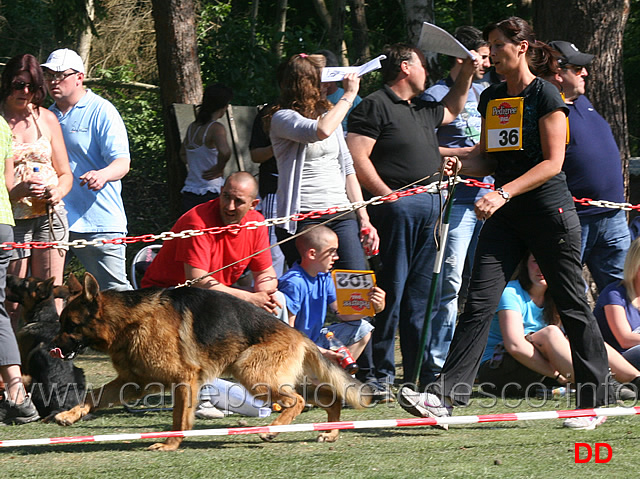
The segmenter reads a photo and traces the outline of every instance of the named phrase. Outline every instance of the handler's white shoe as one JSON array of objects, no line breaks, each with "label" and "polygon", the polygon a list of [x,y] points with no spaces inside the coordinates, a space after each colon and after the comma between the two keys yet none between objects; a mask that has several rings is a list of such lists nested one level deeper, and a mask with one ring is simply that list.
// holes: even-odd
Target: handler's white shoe
[{"label": "handler's white shoe", "polygon": [[[444,402],[436,395],[427,392],[421,393],[414,391],[407,387],[403,387],[399,393],[399,403],[401,407],[411,414],[418,417],[429,417],[433,418],[446,417],[450,417],[452,412],[453,407]],[[432,426],[444,430],[448,430],[448,424],[439,424]]]},{"label": "handler's white shoe", "polygon": [[210,400],[204,400],[199,403],[196,409],[195,413],[195,417],[201,419],[217,419],[225,417],[224,413],[215,407],[213,405]]},{"label": "handler's white shoe", "polygon": [[607,416],[601,416],[597,417],[581,417],[567,418],[563,423],[563,427],[570,428],[576,430],[593,430],[598,426],[602,424],[607,420]]}]

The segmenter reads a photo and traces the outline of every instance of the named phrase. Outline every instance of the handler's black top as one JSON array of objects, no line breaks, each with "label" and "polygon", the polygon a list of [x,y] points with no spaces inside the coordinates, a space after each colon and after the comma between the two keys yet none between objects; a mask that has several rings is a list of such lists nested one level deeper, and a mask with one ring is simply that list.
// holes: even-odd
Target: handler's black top
[{"label": "handler's black top", "polygon": [[417,98],[409,102],[401,99],[385,84],[383,88],[367,96],[348,116],[348,131],[375,139],[376,143],[371,154],[371,160],[379,176],[391,189],[397,189],[427,176],[434,175],[418,183],[425,185],[438,180],[441,162],[435,130],[441,124],[444,114],[444,105],[438,102],[428,102]]},{"label": "handler's black top", "polygon": [[[568,110],[560,94],[555,86],[539,78],[535,78],[518,96],[524,97],[523,128],[522,137],[523,149],[518,150],[488,153],[490,157],[497,159],[498,163],[494,175],[496,188],[501,186],[521,176],[544,159],[541,144],[539,129],[539,120],[547,114],[559,109],[566,114]],[[503,213],[508,211],[531,212],[545,212],[554,211],[559,208],[568,209],[576,208],[567,186],[565,173],[561,171],[558,175],[554,176],[537,188],[518,196],[497,211]],[[482,92],[478,108],[481,115],[485,118],[488,102],[493,99],[515,97],[507,93],[506,82],[490,86]]]},{"label": "handler's black top", "polygon": [[[278,175],[277,164],[274,156],[266,161],[260,164],[258,177],[259,183],[259,193],[262,198],[269,194],[275,194],[277,190]],[[272,145],[268,134],[264,132],[262,120],[264,116],[270,109],[271,105],[264,105],[255,118],[252,127],[252,131],[249,145],[249,149],[263,148]]]}]

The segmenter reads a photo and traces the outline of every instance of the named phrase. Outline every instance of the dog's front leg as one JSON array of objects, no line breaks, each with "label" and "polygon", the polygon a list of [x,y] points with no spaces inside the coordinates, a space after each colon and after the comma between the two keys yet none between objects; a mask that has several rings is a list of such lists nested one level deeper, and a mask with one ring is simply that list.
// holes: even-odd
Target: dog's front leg
[{"label": "dog's front leg", "polygon": [[[199,385],[197,379],[191,379],[190,381],[186,381],[174,387],[173,392],[174,401],[173,412],[173,431],[182,431],[192,429],[194,421],[194,413],[199,389]],[[162,443],[156,443],[149,447],[150,450],[172,451],[177,449],[180,445],[183,439],[182,437],[169,437]]]},{"label": "dog's front leg", "polygon": [[68,426],[73,424],[91,412],[99,408],[110,407],[117,404],[121,404],[127,394],[127,388],[123,388],[125,382],[119,377],[99,388],[86,392],[82,402],[68,411],[61,412],[55,415],[54,419],[59,425]]}]

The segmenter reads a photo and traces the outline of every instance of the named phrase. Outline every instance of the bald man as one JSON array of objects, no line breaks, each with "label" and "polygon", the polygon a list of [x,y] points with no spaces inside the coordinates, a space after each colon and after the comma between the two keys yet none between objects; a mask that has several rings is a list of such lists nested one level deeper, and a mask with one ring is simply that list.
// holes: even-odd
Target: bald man
[{"label": "bald man", "polygon": [[[281,305],[275,297],[277,279],[271,258],[267,227],[261,226],[254,229],[242,228],[237,230],[166,241],[144,275],[141,286],[171,287],[199,277],[240,260],[240,262],[222,270],[194,284],[193,286],[225,292],[245,300],[276,315]],[[243,225],[250,221],[263,221],[264,217],[255,209],[259,201],[257,197],[258,186],[253,176],[246,172],[236,172],[228,177],[218,198],[194,207],[178,219],[171,231],[198,230],[235,224]],[[254,280],[253,291],[232,287],[247,267],[252,271]],[[246,258],[257,251],[263,251],[254,257]]]}]

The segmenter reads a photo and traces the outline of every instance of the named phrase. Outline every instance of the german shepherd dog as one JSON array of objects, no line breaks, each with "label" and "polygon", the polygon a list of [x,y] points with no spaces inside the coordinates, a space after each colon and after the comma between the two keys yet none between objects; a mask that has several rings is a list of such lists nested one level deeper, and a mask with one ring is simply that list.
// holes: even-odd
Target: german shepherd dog
[{"label": "german shepherd dog", "polygon": [[[39,414],[46,421],[59,412],[70,409],[81,402],[86,388],[84,372],[70,362],[63,362],[52,358],[49,353],[52,346],[51,342],[60,330],[59,316],[55,304],[55,298],[68,298],[71,293],[68,286],[53,286],[54,278],[44,280],[33,277],[23,278],[8,274],[6,291],[8,300],[21,304],[21,318],[25,324],[19,329],[16,335],[22,362],[23,381]],[[77,288],[82,286],[76,281]]]},{"label": "german shepherd dog", "polygon": [[[61,314],[61,332],[53,341],[56,347],[50,354],[70,360],[85,346],[108,354],[118,375],[113,381],[87,395],[84,403],[54,417],[60,425],[71,425],[93,410],[139,397],[149,392],[148,385],[160,384],[173,389],[173,430],[192,429],[199,388],[204,382],[226,374],[232,375],[255,396],[281,405],[283,410],[270,425],[286,425],[296,418],[305,406],[304,398],[295,390],[308,378],[324,385],[314,402],[327,410],[329,421],[338,421],[343,400],[357,409],[370,404],[371,395],[363,390],[364,385],[351,377],[339,366],[323,357],[315,344],[302,334],[256,306],[226,293],[186,287],[171,289],[150,288],[123,292],[112,290],[100,292],[98,283],[91,274],[85,273],[82,292],[70,301]],[[149,447],[155,450],[176,450],[183,438],[173,437]],[[320,434],[319,441],[336,441],[338,430]],[[277,434],[261,434],[262,440],[272,440]],[[327,396],[332,396],[333,401],[326,401]]]}]

